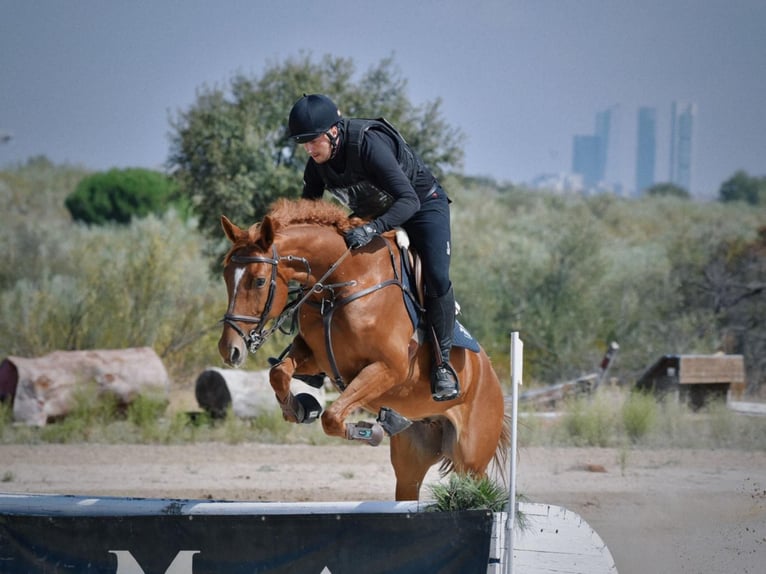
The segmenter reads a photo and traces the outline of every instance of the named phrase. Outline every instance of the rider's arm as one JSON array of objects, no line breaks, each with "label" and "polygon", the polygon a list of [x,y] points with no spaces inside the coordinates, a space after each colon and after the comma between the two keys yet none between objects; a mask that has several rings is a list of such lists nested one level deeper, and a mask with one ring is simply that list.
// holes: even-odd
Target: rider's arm
[{"label": "rider's arm", "polygon": [[318,199],[322,197],[324,190],[324,183],[313,161],[308,161],[305,168],[304,173],[303,187],[302,194],[302,198],[307,199]]},{"label": "rider's arm", "polygon": [[420,201],[411,183],[403,171],[396,158],[394,144],[388,136],[376,130],[369,130],[365,135],[362,145],[361,154],[362,164],[368,176],[373,183],[391,195],[394,201],[390,208],[383,214],[377,218],[384,231],[403,224],[415,214],[420,208]]}]

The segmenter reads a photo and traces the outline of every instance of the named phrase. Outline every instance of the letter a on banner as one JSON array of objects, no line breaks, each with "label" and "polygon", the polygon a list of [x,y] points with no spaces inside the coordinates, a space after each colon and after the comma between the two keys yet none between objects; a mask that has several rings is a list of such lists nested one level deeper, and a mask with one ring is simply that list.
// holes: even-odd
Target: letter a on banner
[{"label": "letter a on banner", "polygon": [[[193,556],[201,551],[182,550],[178,552],[173,560],[166,570],[164,574],[193,574]],[[114,554],[117,558],[117,569],[115,574],[145,574],[145,572],[133,556],[130,551],[124,550],[120,550],[114,551],[110,550],[109,553]]]}]

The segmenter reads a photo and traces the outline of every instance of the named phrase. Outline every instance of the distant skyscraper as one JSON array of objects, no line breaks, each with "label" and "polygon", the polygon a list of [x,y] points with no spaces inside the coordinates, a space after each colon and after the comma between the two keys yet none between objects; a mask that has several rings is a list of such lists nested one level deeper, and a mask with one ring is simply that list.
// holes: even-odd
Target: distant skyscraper
[{"label": "distant skyscraper", "polygon": [[610,146],[610,138],[612,119],[612,115],[611,108],[597,113],[595,119],[595,128],[594,135],[598,138],[597,163],[597,181],[605,181],[608,153]]},{"label": "distant skyscraper", "polygon": [[600,180],[614,186],[620,178],[620,155],[619,151],[620,139],[620,108],[619,104],[614,104],[608,108],[597,113],[595,120],[595,135],[600,138],[601,147],[599,159],[601,172],[600,176]]},{"label": "distant skyscraper", "polygon": [[656,108],[642,107],[638,109],[637,129],[636,181],[636,193],[638,194],[650,187],[655,183],[656,141]]},{"label": "distant skyscraper", "polygon": [[599,184],[605,182],[607,173],[607,167],[613,153],[614,137],[613,115],[617,106],[597,113],[595,117],[595,127],[593,135],[578,135],[573,138],[573,154],[572,171],[582,176],[585,188],[594,188]]},{"label": "distant skyscraper", "polygon": [[690,192],[692,162],[693,125],[697,107],[694,103],[685,103],[673,102],[672,106],[671,121],[670,164],[669,180]]},{"label": "distant skyscraper", "polygon": [[603,170],[600,165],[600,150],[601,146],[599,137],[594,135],[575,135],[573,141],[573,152],[572,171],[582,176],[584,186],[587,188],[592,188],[596,186],[603,176]]}]

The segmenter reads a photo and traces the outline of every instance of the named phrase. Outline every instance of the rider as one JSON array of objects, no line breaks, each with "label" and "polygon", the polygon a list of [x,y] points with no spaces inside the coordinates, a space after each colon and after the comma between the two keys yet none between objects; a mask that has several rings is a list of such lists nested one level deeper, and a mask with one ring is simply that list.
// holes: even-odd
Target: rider
[{"label": "rider", "polygon": [[431,388],[434,401],[445,401],[457,398],[460,392],[458,378],[449,361],[455,323],[455,300],[449,274],[451,246],[449,199],[436,178],[393,126],[383,119],[359,119],[345,118],[330,98],[322,94],[303,95],[294,105],[289,116],[289,136],[304,147],[310,157],[304,171],[303,199],[319,199],[326,189],[358,217],[369,219],[367,223],[349,230],[345,236],[347,247],[354,249],[363,247],[377,235],[398,226],[407,232],[414,247],[421,256],[426,288],[425,306],[427,319],[434,333],[439,349],[431,374]]}]

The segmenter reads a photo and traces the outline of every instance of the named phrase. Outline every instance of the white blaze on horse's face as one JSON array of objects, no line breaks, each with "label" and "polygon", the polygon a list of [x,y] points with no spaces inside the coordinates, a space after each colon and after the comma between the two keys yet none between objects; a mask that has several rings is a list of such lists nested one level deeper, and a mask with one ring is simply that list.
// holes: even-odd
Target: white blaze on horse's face
[{"label": "white blaze on horse's face", "polygon": [[233,295],[235,298],[238,292],[241,281],[244,276],[245,272],[245,267],[240,267],[235,270],[234,278],[234,282]]},{"label": "white blaze on horse's face", "polygon": [[229,312],[231,312],[235,303],[238,293],[241,281],[245,274],[245,266],[241,267],[237,267],[234,273],[232,292],[232,294],[229,306]]}]

